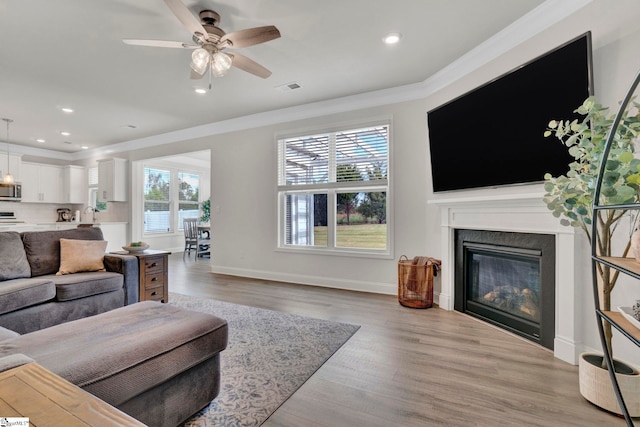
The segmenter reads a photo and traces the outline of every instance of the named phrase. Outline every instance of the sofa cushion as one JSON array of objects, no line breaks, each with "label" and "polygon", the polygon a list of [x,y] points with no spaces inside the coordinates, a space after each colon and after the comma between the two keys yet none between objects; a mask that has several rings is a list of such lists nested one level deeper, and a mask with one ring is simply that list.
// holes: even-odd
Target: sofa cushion
[{"label": "sofa cushion", "polygon": [[71,274],[81,272],[105,271],[104,262],[104,255],[106,251],[107,242],[103,240],[79,240],[60,238],[60,264],[59,271],[55,274],[60,275]]},{"label": "sofa cushion", "polygon": [[14,338],[20,335],[19,333],[3,327],[0,327],[0,341],[11,338]]},{"label": "sofa cushion", "polygon": [[51,275],[41,276],[41,278],[50,280],[54,283],[56,292],[55,297],[57,301],[67,301],[122,289],[124,280],[123,275],[115,272],[83,272],[65,275]]},{"label": "sofa cushion", "polygon": [[21,278],[31,277],[31,269],[27,259],[22,240],[19,233],[15,232],[0,232],[0,260],[3,260],[0,264],[0,281]]},{"label": "sofa cushion", "polygon": [[103,235],[101,229],[96,227],[85,227],[67,230],[43,231],[22,232],[22,238],[26,255],[31,268],[31,276],[34,277],[49,274],[54,274],[59,270],[60,262],[60,245],[59,240],[62,238],[80,240],[103,240]]},{"label": "sofa cushion", "polygon": [[226,320],[208,314],[186,310],[172,305],[149,301],[145,301],[94,316],[58,325],[0,342],[0,357],[9,354],[22,353],[34,359],[41,365],[110,404],[117,406],[152,388],[213,357],[227,347],[228,329]]},{"label": "sofa cushion", "polygon": [[51,300],[55,297],[56,291],[54,283],[50,280],[38,278],[21,278],[7,281],[0,283],[0,314],[7,313]]}]

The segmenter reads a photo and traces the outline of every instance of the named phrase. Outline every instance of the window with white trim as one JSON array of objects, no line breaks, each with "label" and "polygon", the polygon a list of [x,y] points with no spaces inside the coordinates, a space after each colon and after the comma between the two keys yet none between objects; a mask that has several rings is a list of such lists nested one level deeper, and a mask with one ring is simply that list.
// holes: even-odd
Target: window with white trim
[{"label": "window with white trim", "polygon": [[278,150],[279,248],[308,250],[312,248],[317,250],[342,252],[389,253],[390,230],[387,224],[389,209],[389,124],[278,139]]},{"label": "window with white trim", "polygon": [[88,178],[88,189],[89,193],[88,200],[88,205],[94,208],[98,212],[102,212],[106,211],[107,207],[107,202],[99,201],[98,198],[98,167],[93,167],[88,169],[87,180]]},{"label": "window with white trim", "polygon": [[199,218],[199,196],[200,178],[199,174],[166,168],[148,166],[144,168],[144,233],[165,233],[183,229],[183,218]]}]

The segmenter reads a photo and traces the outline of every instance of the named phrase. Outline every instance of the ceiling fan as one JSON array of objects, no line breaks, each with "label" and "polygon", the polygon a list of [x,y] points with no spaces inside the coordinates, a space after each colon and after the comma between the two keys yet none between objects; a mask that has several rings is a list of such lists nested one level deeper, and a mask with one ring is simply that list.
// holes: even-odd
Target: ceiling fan
[{"label": "ceiling fan", "polygon": [[212,10],[204,10],[199,13],[199,21],[180,0],[164,0],[167,5],[182,24],[192,35],[193,44],[174,41],[127,39],[123,39],[124,43],[131,45],[187,49],[193,50],[191,65],[191,79],[201,79],[208,70],[211,76],[218,77],[224,76],[232,65],[244,71],[265,79],[271,75],[271,71],[247,57],[235,52],[222,52],[227,48],[241,48],[260,44],[280,37],[280,31],[274,26],[264,26],[226,33],[217,26],[220,21],[220,15]]}]

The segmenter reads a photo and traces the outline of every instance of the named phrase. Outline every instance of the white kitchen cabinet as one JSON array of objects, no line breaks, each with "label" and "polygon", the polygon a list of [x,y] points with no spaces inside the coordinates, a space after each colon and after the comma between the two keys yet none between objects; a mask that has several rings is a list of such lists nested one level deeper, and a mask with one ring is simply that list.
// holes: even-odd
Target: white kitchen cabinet
[{"label": "white kitchen cabinet", "polygon": [[88,194],[87,175],[86,168],[81,166],[69,165],[64,167],[63,168],[63,176],[62,199],[62,203],[85,204],[87,201]]},{"label": "white kitchen cabinet", "polygon": [[23,162],[21,166],[22,196],[22,202],[47,203],[63,203],[62,194],[63,171],[61,166]]},{"label": "white kitchen cabinet", "polygon": [[98,200],[102,202],[123,202],[127,201],[127,159],[112,158],[98,161]]},{"label": "white kitchen cabinet", "polygon": [[9,154],[9,164],[7,164],[7,153],[0,153],[0,181],[4,180],[4,176],[7,172],[7,166],[9,166],[8,171],[12,174],[14,178],[14,182],[21,182],[21,155],[17,155]]}]

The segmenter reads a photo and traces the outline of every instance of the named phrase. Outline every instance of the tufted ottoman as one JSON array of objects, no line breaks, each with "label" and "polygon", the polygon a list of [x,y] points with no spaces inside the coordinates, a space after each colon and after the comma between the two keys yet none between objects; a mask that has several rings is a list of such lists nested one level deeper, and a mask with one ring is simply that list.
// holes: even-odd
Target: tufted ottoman
[{"label": "tufted ottoman", "polygon": [[94,316],[73,321],[0,341],[0,356],[22,353],[58,375],[150,426],[176,426],[201,409],[218,395],[220,381],[220,352],[226,348],[228,337],[227,324],[225,320],[204,313],[194,312],[158,302],[145,301]]}]

